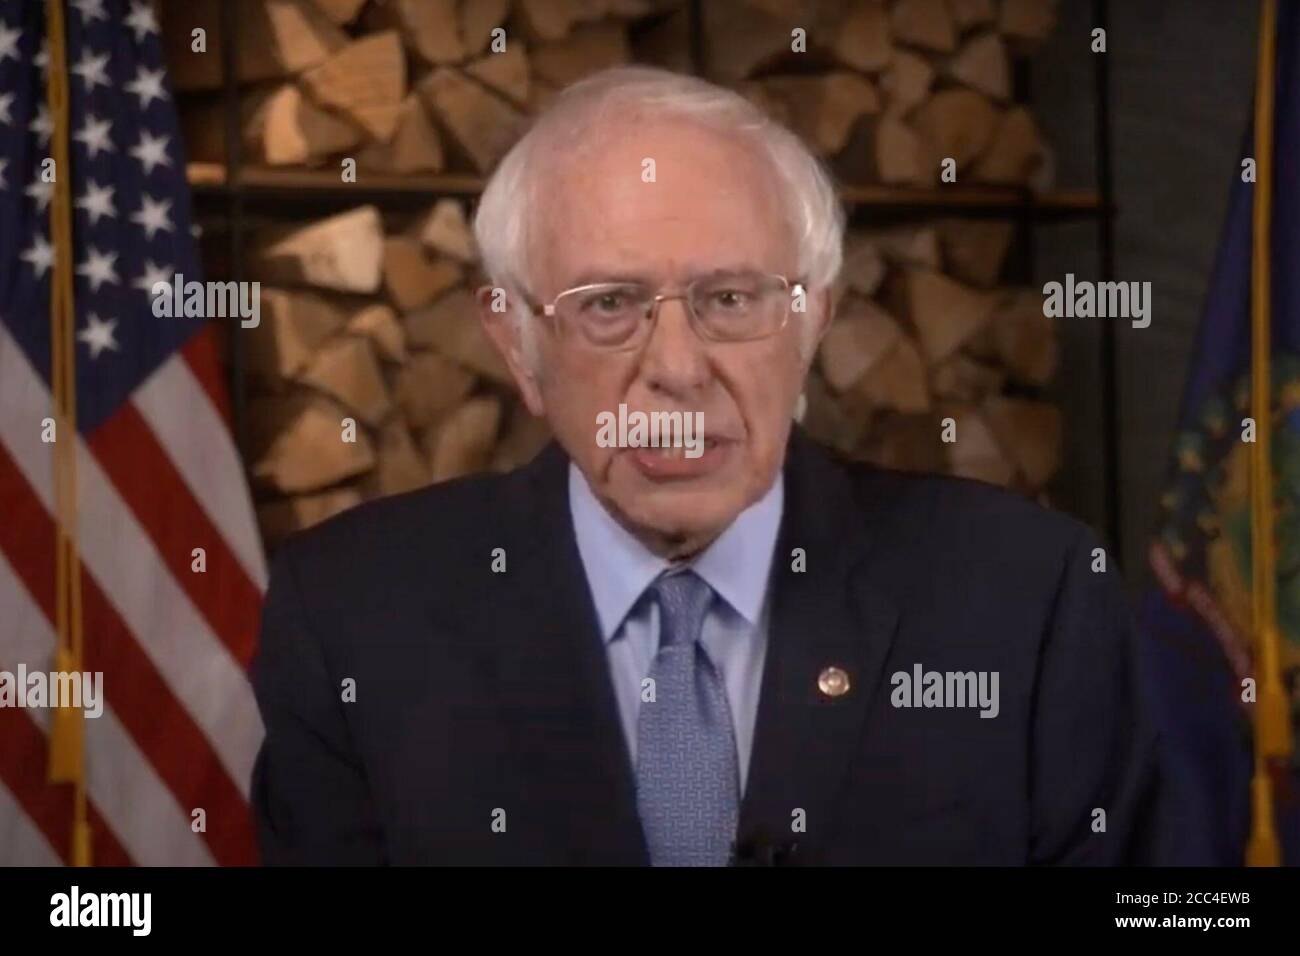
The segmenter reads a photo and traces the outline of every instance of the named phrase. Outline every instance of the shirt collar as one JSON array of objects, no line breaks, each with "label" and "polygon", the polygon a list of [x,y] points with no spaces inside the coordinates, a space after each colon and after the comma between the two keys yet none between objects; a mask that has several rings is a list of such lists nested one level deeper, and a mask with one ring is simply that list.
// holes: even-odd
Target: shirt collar
[{"label": "shirt collar", "polygon": [[[575,535],[605,642],[612,639],[639,598],[655,578],[670,567],[670,562],[653,554],[606,511],[577,467],[570,462],[568,480],[569,503]],[[692,568],[751,626],[758,622],[766,595],[768,579],[783,508],[783,475],[778,471],[775,481],[763,497],[742,512],[722,534],[693,562]]]}]

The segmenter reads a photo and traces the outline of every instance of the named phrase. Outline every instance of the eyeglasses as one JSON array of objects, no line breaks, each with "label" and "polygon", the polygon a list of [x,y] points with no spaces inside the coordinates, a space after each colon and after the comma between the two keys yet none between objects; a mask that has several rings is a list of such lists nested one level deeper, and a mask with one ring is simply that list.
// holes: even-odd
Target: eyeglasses
[{"label": "eyeglasses", "polygon": [[648,338],[662,302],[675,299],[684,301],[691,324],[700,337],[711,342],[742,342],[773,336],[785,326],[795,301],[802,311],[805,294],[805,284],[774,274],[742,272],[708,275],[691,281],[680,294],[656,293],[650,286],[635,282],[612,282],[583,285],[563,291],[551,304],[531,304],[533,315],[552,318],[561,337],[578,339],[595,348],[613,350],[638,348]]}]

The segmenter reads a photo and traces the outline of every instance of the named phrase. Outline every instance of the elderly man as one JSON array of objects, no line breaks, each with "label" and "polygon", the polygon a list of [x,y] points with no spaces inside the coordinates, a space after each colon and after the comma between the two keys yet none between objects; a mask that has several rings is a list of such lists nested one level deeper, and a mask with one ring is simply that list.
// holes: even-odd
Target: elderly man
[{"label": "elderly man", "polygon": [[[290,541],[276,557],[254,680],[268,735],[254,774],[254,801],[267,862],[577,864],[1120,863],[1145,858],[1156,786],[1154,736],[1136,693],[1134,643],[1115,573],[1089,531],[1070,519],[975,481],[906,476],[832,459],[792,425],[805,374],[832,312],[831,289],[841,263],[842,214],[827,176],[798,140],[737,95],[698,80],[640,67],[603,72],[567,90],[503,161],[483,194],[474,228],[491,284],[480,292],[481,316],[533,414],[546,417],[557,442],[519,472],[462,479],[358,508]],[[695,448],[598,427],[613,414],[673,413],[704,428]]]}]

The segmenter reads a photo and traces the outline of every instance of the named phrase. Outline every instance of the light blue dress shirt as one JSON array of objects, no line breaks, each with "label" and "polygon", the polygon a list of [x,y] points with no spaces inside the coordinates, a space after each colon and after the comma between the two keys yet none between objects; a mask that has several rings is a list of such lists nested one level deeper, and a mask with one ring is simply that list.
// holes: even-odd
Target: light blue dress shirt
[{"label": "light blue dress shirt", "polygon": [[[766,495],[741,513],[727,530],[691,563],[694,571],[710,585],[717,597],[703,624],[700,641],[716,670],[721,674],[734,727],[741,792],[746,785],[768,636],[768,583],[783,506],[783,480],[780,472]],[[577,544],[606,645],[607,657],[625,737],[634,766],[637,753],[637,724],[642,682],[648,675],[659,646],[659,609],[653,600],[639,601],[646,589],[671,563],[653,554],[612,518],[594,495],[581,471],[569,464],[569,501]]]}]

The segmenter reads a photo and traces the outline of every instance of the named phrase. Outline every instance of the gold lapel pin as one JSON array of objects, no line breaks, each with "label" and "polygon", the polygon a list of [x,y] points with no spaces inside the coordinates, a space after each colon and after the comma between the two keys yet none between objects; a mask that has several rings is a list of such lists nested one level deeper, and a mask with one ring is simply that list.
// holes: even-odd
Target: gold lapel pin
[{"label": "gold lapel pin", "polygon": [[841,697],[849,692],[851,683],[847,672],[838,667],[831,666],[823,669],[818,676],[818,688],[824,696],[832,698]]}]

